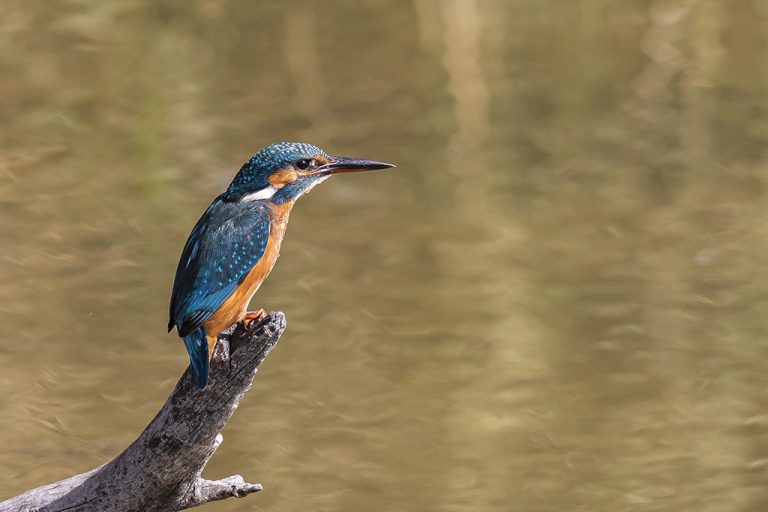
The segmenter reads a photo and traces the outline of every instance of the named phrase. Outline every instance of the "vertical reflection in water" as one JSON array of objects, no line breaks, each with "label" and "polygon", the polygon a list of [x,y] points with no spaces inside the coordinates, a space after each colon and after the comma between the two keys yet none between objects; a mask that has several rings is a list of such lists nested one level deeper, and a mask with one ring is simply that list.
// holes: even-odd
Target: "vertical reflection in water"
[{"label": "vertical reflection in water", "polygon": [[[445,50],[443,61],[449,77],[448,89],[453,97],[457,128],[449,146],[448,160],[457,176],[462,177],[468,176],[472,181],[480,179],[482,175],[487,173],[483,156],[483,143],[489,130],[489,97],[482,60],[481,41],[484,20],[478,12],[479,6],[476,0],[449,0],[441,4],[443,17],[445,24]],[[473,186],[459,189],[460,194],[478,189]]]},{"label": "vertical reflection in water", "polygon": [[[681,84],[682,104],[682,147],[685,158],[685,167],[689,173],[710,173],[714,169],[711,151],[711,122],[715,105],[715,98],[710,92],[714,84],[714,76],[722,67],[724,54],[720,39],[723,11],[721,2],[706,1],[698,3],[691,11],[691,54],[684,78]],[[692,180],[692,185],[700,184],[705,180]]]},{"label": "vertical reflection in water", "polygon": [[[470,510],[498,505],[505,502],[504,493],[495,489],[509,489],[526,468],[515,462],[510,454],[530,451],[530,442],[525,429],[530,417],[526,410],[532,402],[535,390],[521,382],[539,381],[549,375],[539,328],[520,306],[525,297],[536,294],[523,273],[512,270],[512,256],[525,237],[523,227],[513,214],[513,205],[496,203],[499,173],[516,173],[513,167],[492,168],[488,144],[491,127],[490,111],[491,105],[485,57],[488,41],[500,42],[505,25],[492,18],[504,13],[497,2],[452,0],[432,4],[444,25],[442,62],[448,75],[447,88],[452,97],[455,128],[446,145],[446,166],[453,183],[445,214],[452,228],[447,240],[433,244],[441,275],[438,292],[445,301],[453,301],[445,317],[454,318],[453,327],[460,335],[450,345],[443,347],[446,366],[458,369],[447,392],[451,403],[458,404],[449,410],[445,420],[445,427],[456,464],[446,467],[446,485],[465,497],[465,503],[455,503],[456,510]],[[426,3],[420,2],[424,18],[428,18]],[[503,132],[507,138],[512,130],[505,125]],[[514,505],[525,505],[524,497]]]},{"label": "vertical reflection in water", "polygon": [[[629,105],[631,114],[645,127],[639,135],[636,145],[649,169],[651,192],[664,199],[669,193],[670,167],[679,165],[679,134],[675,132],[679,124],[679,112],[675,106],[677,88],[676,84],[685,65],[684,58],[680,46],[685,37],[690,7],[680,2],[664,2],[653,3],[650,8],[650,23],[642,38],[642,48],[648,59],[646,66],[635,82],[635,94]],[[670,151],[661,151],[662,148]]]}]

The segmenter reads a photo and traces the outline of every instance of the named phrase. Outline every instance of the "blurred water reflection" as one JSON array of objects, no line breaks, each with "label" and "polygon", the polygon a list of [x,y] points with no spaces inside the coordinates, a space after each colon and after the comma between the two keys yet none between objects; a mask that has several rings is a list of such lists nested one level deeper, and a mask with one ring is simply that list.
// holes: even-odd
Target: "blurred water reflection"
[{"label": "blurred water reflection", "polygon": [[763,511],[768,505],[768,321],[766,295],[768,140],[768,9],[764,2],[706,0],[513,2],[487,0],[243,3],[203,0],[182,3],[130,1],[32,3],[7,0],[0,5],[0,239],[0,366],[1,496],[6,496],[102,463],[131,441],[157,410],[188,361],[180,341],[164,332],[168,294],[179,249],[198,215],[252,152],[275,140],[308,140],[336,152],[394,161],[394,172],[335,179],[319,188],[295,209],[279,265],[257,296],[258,305],[287,312],[290,328],[225,433],[225,442],[207,470],[210,478],[238,471],[265,484],[266,491],[250,499],[210,505],[209,510],[631,510]]}]

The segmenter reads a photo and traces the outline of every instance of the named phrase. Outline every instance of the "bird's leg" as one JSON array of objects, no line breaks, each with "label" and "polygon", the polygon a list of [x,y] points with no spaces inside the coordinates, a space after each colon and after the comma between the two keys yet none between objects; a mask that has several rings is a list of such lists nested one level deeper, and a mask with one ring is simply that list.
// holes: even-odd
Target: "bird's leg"
[{"label": "bird's leg", "polygon": [[248,329],[252,323],[259,320],[263,318],[267,315],[266,311],[262,308],[259,308],[257,311],[247,312],[245,316],[242,321],[243,325]]},{"label": "bird's leg", "polygon": [[207,343],[208,345],[209,357],[209,361],[213,360],[212,359],[214,350],[216,346],[216,344],[218,340],[218,336],[206,336]]}]

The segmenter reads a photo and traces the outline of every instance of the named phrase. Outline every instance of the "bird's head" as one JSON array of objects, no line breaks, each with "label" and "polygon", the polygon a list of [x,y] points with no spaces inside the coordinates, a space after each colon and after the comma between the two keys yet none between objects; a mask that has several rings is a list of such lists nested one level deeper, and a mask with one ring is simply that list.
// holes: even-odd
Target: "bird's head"
[{"label": "bird's head", "polygon": [[281,204],[295,200],[316,185],[334,174],[383,169],[395,166],[382,162],[329,155],[317,146],[303,143],[280,142],[271,144],[257,153],[245,163],[233,180],[225,194],[225,199],[233,201],[252,201],[268,199],[277,204]]}]

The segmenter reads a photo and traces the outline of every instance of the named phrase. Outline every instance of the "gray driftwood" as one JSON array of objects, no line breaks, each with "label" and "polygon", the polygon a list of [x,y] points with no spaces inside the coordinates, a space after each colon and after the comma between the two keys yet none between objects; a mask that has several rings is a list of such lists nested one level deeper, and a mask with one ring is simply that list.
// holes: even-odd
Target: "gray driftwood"
[{"label": "gray driftwood", "polygon": [[220,432],[237,407],[244,394],[249,390],[258,367],[277,342],[285,328],[285,316],[278,311],[246,328],[240,324],[222,335],[215,354],[208,386],[202,391],[194,387],[189,368],[183,375],[163,407],[138,438],[116,458],[93,470],[29,491],[0,503],[0,511],[50,512],[125,511],[176,511],[231,497],[242,497],[261,490],[261,485],[247,483],[238,475],[215,481],[203,479],[201,473],[223,439]]}]

